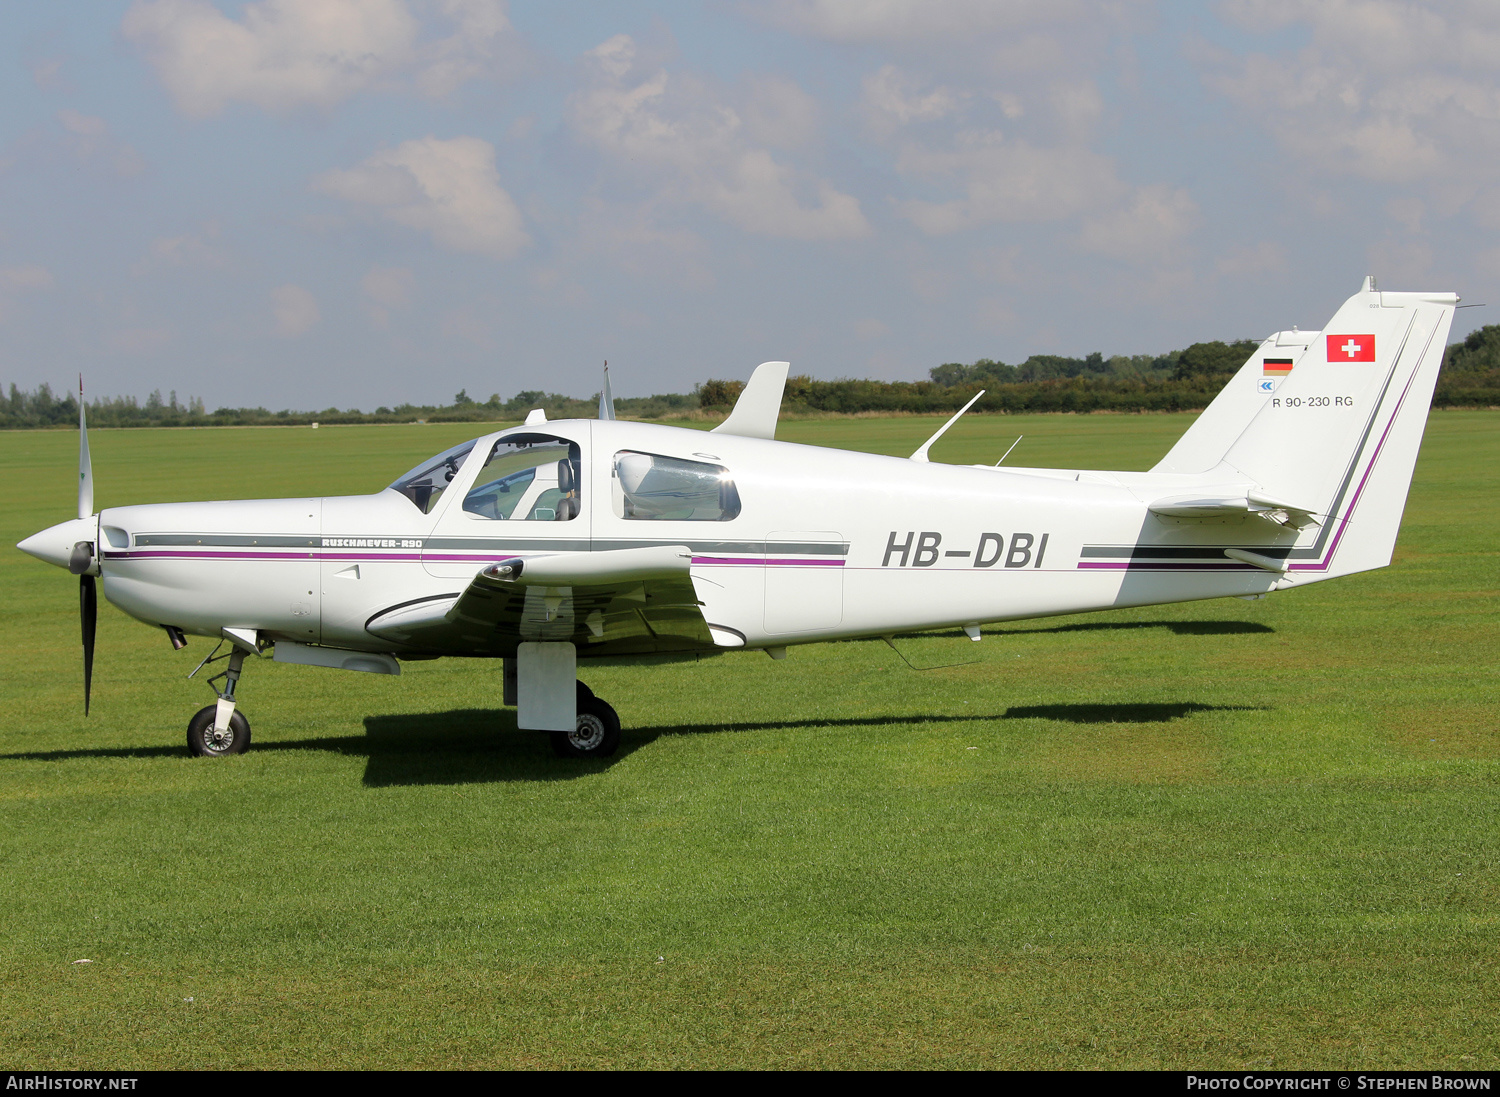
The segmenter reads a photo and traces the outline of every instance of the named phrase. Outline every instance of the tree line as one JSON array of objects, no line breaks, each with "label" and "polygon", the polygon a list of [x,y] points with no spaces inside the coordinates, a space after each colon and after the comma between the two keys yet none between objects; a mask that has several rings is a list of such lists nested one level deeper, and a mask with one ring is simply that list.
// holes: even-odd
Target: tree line
[{"label": "tree line", "polygon": [[[970,364],[947,363],[931,369],[927,381],[817,380],[804,376],[789,377],[783,400],[784,413],[931,413],[957,410],[982,388],[987,391],[975,410],[993,412],[1189,411],[1203,409],[1259,345],[1255,340],[1201,342],[1163,355],[1112,356],[1094,353],[1081,358],[1037,354],[1016,365],[985,358]],[[598,394],[587,399],[527,389],[504,401],[497,393],[480,402],[459,391],[451,404],[381,406],[368,413],[354,408],[305,411],[222,407],[209,412],[197,396],[180,403],[175,390],[164,398],[158,389],[141,402],[132,396],[94,398],[87,405],[89,423],[100,427],[274,425],[491,421],[515,419],[540,406],[550,418],[588,418],[597,414]],[[1500,325],[1487,325],[1447,348],[1433,401],[1437,407],[1500,407]],[[617,415],[632,419],[716,418],[726,413],[743,388],[742,382],[710,378],[689,393],[615,398]],[[75,394],[56,395],[46,383],[27,393],[13,383],[0,399],[0,429],[76,426],[79,408]]]}]

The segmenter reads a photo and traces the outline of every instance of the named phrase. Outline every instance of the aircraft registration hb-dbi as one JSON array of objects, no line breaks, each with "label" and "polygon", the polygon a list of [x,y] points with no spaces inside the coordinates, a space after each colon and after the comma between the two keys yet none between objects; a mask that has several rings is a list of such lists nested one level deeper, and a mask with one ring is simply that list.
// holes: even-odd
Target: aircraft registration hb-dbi
[{"label": "aircraft registration hb-dbi", "polygon": [[931,464],[927,450],[958,415],[908,459],[775,441],[787,363],[761,364],[726,420],[712,432],[614,420],[607,378],[598,420],[547,421],[539,410],[519,425],[452,447],[372,495],[124,506],[94,513],[91,464],[81,415],[79,516],[24,539],[20,549],[81,576],[86,712],[100,577],[108,600],[131,617],[163,629],[177,649],[191,633],[229,643],[224,670],[210,680],[218,699],[191,718],[187,744],[195,755],[239,754],[251,738],[236,692],[247,655],[274,652],[274,661],[398,675],[402,660],[463,656],[502,659],[504,703],[516,705],[518,727],[548,732],[563,756],[608,757],[620,742],[619,717],[576,678],[579,661],[762,650],[780,659],[789,645],[959,626],[977,641],[981,623],[1220,597],[1252,598],[1389,564],[1458,295],[1380,291],[1370,278],[1320,332],[1282,331],[1268,337],[1179,441],[1149,473]]}]

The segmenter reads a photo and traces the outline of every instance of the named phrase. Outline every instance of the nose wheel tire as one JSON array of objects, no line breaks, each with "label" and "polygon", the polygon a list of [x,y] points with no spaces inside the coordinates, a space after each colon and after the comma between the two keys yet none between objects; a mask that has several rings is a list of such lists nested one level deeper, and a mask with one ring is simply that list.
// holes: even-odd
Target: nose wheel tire
[{"label": "nose wheel tire", "polygon": [[619,718],[612,706],[592,695],[586,699],[580,696],[577,703],[577,714],[575,726],[571,731],[555,731],[550,733],[554,751],[561,757],[577,759],[600,758],[612,756],[619,746],[621,734]]},{"label": "nose wheel tire", "polygon": [[244,753],[250,744],[251,733],[248,721],[238,709],[231,716],[228,729],[223,734],[216,734],[214,728],[217,706],[209,705],[199,711],[189,723],[187,734],[187,746],[192,755],[202,757],[219,757]]}]

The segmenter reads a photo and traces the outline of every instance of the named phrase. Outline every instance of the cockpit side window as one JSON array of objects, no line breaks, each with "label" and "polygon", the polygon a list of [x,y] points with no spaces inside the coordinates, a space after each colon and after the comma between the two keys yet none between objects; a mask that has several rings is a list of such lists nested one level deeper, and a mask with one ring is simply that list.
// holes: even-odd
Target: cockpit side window
[{"label": "cockpit side window", "polygon": [[458,472],[476,442],[472,440],[456,446],[424,462],[392,483],[389,488],[406,496],[424,513],[431,513],[441,496]]},{"label": "cockpit side window", "polygon": [[503,437],[496,442],[462,506],[465,511],[488,519],[543,521],[566,521],[578,516],[581,507],[580,466],[580,449],[577,444],[555,436],[528,433]]},{"label": "cockpit side window", "polygon": [[613,470],[613,505],[616,516],[631,520],[705,521],[725,522],[734,519],[740,512],[740,500],[729,470],[718,465],[632,451],[620,451],[615,455]]}]

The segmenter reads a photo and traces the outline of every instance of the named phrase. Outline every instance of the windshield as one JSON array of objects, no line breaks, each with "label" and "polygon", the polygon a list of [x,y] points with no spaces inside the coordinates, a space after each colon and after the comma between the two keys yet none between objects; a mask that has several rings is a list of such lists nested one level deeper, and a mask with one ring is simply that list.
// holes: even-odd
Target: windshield
[{"label": "windshield", "polygon": [[423,462],[391,484],[389,488],[406,496],[424,513],[431,513],[441,496],[458,472],[464,460],[475,445],[475,440],[469,440]]}]

